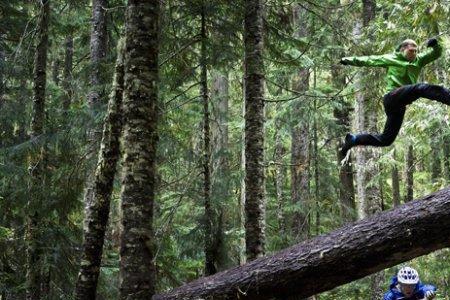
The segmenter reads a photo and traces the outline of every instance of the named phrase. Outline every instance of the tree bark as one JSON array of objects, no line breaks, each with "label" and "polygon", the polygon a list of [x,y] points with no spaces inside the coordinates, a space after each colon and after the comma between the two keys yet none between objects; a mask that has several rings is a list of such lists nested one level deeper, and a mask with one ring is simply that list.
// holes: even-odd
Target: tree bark
[{"label": "tree bark", "polygon": [[[314,191],[315,203],[315,209],[316,213],[315,220],[315,234],[319,236],[320,226],[320,205],[319,201],[320,197],[320,181],[319,179],[320,175],[320,171],[319,162],[320,160],[318,144],[318,137],[317,112],[317,99],[314,99],[314,112],[313,135],[313,141],[314,163],[314,177],[315,187]],[[313,88],[316,89],[316,87]]]},{"label": "tree bark", "polygon": [[234,268],[187,284],[165,294],[153,296],[153,300],[187,299],[196,299],[212,297],[216,300],[225,299],[256,299],[260,300],[276,298],[281,299],[294,295],[306,297],[328,290],[414,258],[450,246],[450,187],[416,201],[409,202],[394,209],[377,214],[360,221],[349,224],[331,233],[314,238],[269,256],[255,260],[243,266]]},{"label": "tree bark", "polygon": [[[276,164],[274,173],[275,189],[276,190],[277,216],[278,229],[280,234],[284,235],[286,231],[285,217],[284,212],[285,199],[283,190],[285,178],[284,174],[285,168],[283,165],[283,155],[285,154],[286,150],[283,145],[282,139],[280,131],[281,127],[281,121],[278,117],[275,121],[275,147],[274,160]],[[277,108],[281,108],[278,105]]]},{"label": "tree bark", "polygon": [[[239,229],[245,232],[245,214],[246,192],[246,177],[245,175],[241,177],[240,188],[241,186],[240,196],[238,200],[239,208]],[[239,244],[239,264],[242,265],[246,263],[247,261],[245,253],[246,253],[246,235],[240,237]],[[246,149],[245,145],[246,135],[245,129],[242,133],[241,154],[241,169],[244,174],[246,174]],[[245,121],[246,100],[245,85],[245,73],[244,75],[242,88],[243,86],[242,117]],[[245,63],[244,68],[245,70]]]},{"label": "tree bark", "polygon": [[[341,209],[341,215],[344,223],[355,220],[356,213],[355,194],[355,190],[353,180],[354,179],[353,172],[353,161],[351,153],[349,157],[344,164],[340,166],[339,173],[340,184],[339,187],[339,197]],[[334,109],[333,113],[338,126],[342,129],[340,131],[342,138],[346,133],[350,132],[350,120],[351,106],[345,102],[343,98],[339,96],[338,101],[339,105]],[[340,66],[333,66],[331,72],[334,86],[341,91],[345,86],[345,77],[342,73],[344,69]],[[343,145],[341,140],[337,145],[337,160],[339,164],[344,159],[339,150]]]},{"label": "tree bark", "polygon": [[245,204],[246,222],[245,226],[246,238],[246,251],[247,259],[252,260],[265,254],[265,200],[264,147],[264,79],[263,56],[263,17],[264,5],[262,0],[250,0],[245,2],[244,42],[245,44],[245,90],[246,100],[245,131],[246,171],[245,183],[246,187]]},{"label": "tree bark", "polygon": [[[309,216],[310,202],[309,181],[310,179],[309,172],[310,150],[309,152],[310,136],[309,120],[307,118],[307,106],[304,98],[300,98],[294,105],[292,117],[291,140],[291,198],[295,208],[295,212],[293,218],[292,230],[297,241],[307,239],[310,233],[310,214]],[[304,9],[296,4],[293,9],[293,22],[295,29],[295,34],[297,38],[305,38],[308,34],[308,26]],[[293,90],[300,93],[309,89],[310,72],[309,68],[300,68],[293,80]]]},{"label": "tree bark", "polygon": [[396,164],[395,165],[396,159],[396,154],[394,150],[393,161],[394,159],[394,164],[392,168],[391,178],[392,180],[392,196],[394,208],[395,207],[400,205],[400,180],[398,168]]},{"label": "tree bark", "polygon": [[[378,163],[379,154],[376,149],[364,147],[357,150],[357,190],[359,207],[358,212],[359,219],[365,218],[382,210],[381,200],[379,187],[373,179],[378,172]],[[358,132],[377,132],[376,124],[377,118],[377,110],[375,105],[368,101],[368,96],[366,91],[362,91],[357,94],[358,104],[358,128]],[[362,20],[363,28],[367,28],[371,21],[375,18],[376,0],[362,0]],[[383,297],[382,280],[384,277],[384,271],[371,276],[371,299],[375,300]],[[364,79],[368,83],[369,78],[362,79],[362,73],[360,73],[358,80],[360,87],[365,86],[361,83]],[[368,37],[371,37],[369,32]]]},{"label": "tree bark", "polygon": [[3,104],[3,98],[5,91],[4,77],[5,69],[5,55],[3,41],[1,36],[0,39],[0,110]]},{"label": "tree bark", "polygon": [[229,131],[228,126],[229,94],[228,89],[229,83],[228,78],[228,74],[215,70],[212,76],[212,101],[215,105],[213,112],[215,121],[212,124],[212,137],[213,141],[212,146],[212,200],[213,206],[217,212],[215,218],[217,221],[213,232],[215,232],[214,244],[215,248],[217,268],[220,271],[225,270],[231,261],[229,255],[229,245],[226,244],[225,233],[226,228],[217,226],[217,224],[222,224],[227,227],[227,213],[225,213],[226,208],[231,198],[230,190],[232,189],[231,182],[229,160]]},{"label": "tree bark", "polygon": [[202,1],[201,14],[201,52],[200,56],[201,74],[200,83],[201,91],[200,91],[203,103],[203,162],[202,160],[204,180],[203,184],[204,210],[204,241],[205,263],[205,275],[211,275],[217,272],[217,252],[214,246],[214,240],[215,240],[213,231],[214,217],[214,213],[211,201],[211,150],[210,141],[211,137],[210,130],[210,123],[209,100],[207,78],[207,59],[206,44],[207,40],[206,23],[206,12],[205,3]]},{"label": "tree bark", "polygon": [[106,57],[107,47],[107,19],[106,15],[108,4],[108,0],[93,0],[92,5],[92,29],[90,43],[90,56],[92,68],[90,81],[93,89],[90,92],[88,96],[88,104],[91,108],[99,102],[101,97],[101,87],[104,83],[101,73],[101,65]]},{"label": "tree bark", "polygon": [[444,141],[443,143],[444,163],[444,170],[445,178],[447,183],[450,182],[450,136],[448,135],[444,135],[443,140]]},{"label": "tree bark", "polygon": [[[40,289],[41,285],[42,259],[43,258],[40,234],[40,217],[39,213],[43,202],[43,178],[44,166],[43,147],[39,147],[40,150],[36,151],[30,155],[29,170],[31,178],[30,191],[30,195],[27,205],[26,252],[27,256],[26,293],[26,300],[37,300],[41,298]],[[48,45],[48,27],[50,11],[50,1],[46,0],[38,4],[39,14],[36,37],[37,41],[34,60],[34,65],[33,100],[30,138],[35,142],[44,133],[45,117],[45,103],[47,78],[46,73]]]},{"label": "tree bark", "polygon": [[414,172],[414,151],[412,143],[410,143],[408,147],[407,153],[406,156],[406,168],[405,172],[406,182],[406,189],[405,202],[411,201],[413,198],[414,182],[413,178]]},{"label": "tree bark", "polygon": [[99,204],[94,203],[94,185],[95,177],[94,170],[95,156],[98,152],[99,148],[100,132],[100,128],[94,118],[97,114],[103,98],[103,91],[105,80],[104,72],[102,72],[102,65],[105,60],[107,48],[107,26],[106,9],[108,4],[108,0],[92,0],[92,28],[90,40],[90,58],[91,66],[90,79],[91,89],[88,94],[87,99],[87,104],[92,117],[86,133],[87,139],[87,144],[90,150],[85,158],[87,162],[84,199],[85,211],[89,210],[89,207],[94,207]]},{"label": "tree bark", "polygon": [[125,74],[123,108],[124,125],[123,136],[124,155],[123,164],[123,174],[121,198],[122,218],[122,229],[120,252],[120,299],[150,299],[155,289],[155,281],[153,215],[155,189],[157,132],[158,102],[158,69],[160,0],[129,0],[127,5],[125,34],[126,38],[125,59]]},{"label": "tree bark", "polygon": [[63,103],[63,109],[64,115],[66,115],[70,107],[72,100],[73,93],[72,86],[72,78],[73,56],[73,37],[70,33],[66,38],[65,43],[65,57],[64,61],[63,80],[63,88],[65,93]]},{"label": "tree bark", "polygon": [[76,285],[75,294],[75,299],[82,300],[94,300],[96,296],[96,291],[102,255],[105,233],[109,215],[111,194],[113,189],[113,184],[116,171],[116,167],[120,154],[120,137],[122,129],[122,100],[124,81],[123,45],[124,41],[120,40],[117,48],[118,53],[113,84],[112,92],[110,96],[107,115],[105,119],[100,150],[98,158],[97,167],[94,177],[93,190],[93,199],[86,208],[85,212],[83,249],[80,269]]},{"label": "tree bark", "polygon": [[441,135],[439,128],[437,126],[433,126],[433,127],[429,129],[435,133],[430,137],[431,147],[431,179],[434,183],[441,179],[442,174],[441,165],[441,150],[442,146]]}]

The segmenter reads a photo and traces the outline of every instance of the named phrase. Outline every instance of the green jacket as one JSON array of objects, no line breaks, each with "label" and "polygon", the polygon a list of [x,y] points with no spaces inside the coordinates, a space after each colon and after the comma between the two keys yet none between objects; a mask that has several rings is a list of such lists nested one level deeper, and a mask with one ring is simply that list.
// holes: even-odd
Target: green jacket
[{"label": "green jacket", "polygon": [[397,52],[390,54],[355,57],[345,57],[341,59],[349,65],[358,66],[381,67],[387,68],[387,74],[385,79],[387,83],[387,92],[389,92],[404,85],[414,84],[417,83],[421,69],[428,64],[440,57],[442,53],[442,47],[439,42],[435,46],[422,53],[419,53],[414,61],[410,62],[405,58],[402,52]]}]

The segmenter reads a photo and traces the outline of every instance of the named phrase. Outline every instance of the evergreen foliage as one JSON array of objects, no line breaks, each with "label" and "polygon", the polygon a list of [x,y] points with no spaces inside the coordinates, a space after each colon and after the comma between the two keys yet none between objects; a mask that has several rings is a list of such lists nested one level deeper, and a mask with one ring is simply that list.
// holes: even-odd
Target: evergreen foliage
[{"label": "evergreen foliage", "polygon": [[[40,222],[41,249],[45,254],[41,273],[47,281],[42,283],[43,291],[48,284],[47,299],[72,299],[80,258],[84,212],[83,194],[87,172],[97,161],[97,146],[89,142],[88,133],[91,128],[101,128],[107,111],[106,101],[93,110],[87,104],[91,69],[90,56],[91,8],[86,1],[52,0],[48,51],[45,132],[34,140],[30,139],[34,47],[38,17],[35,1],[0,0],[0,295],[8,299],[23,299],[25,295],[26,258],[25,253],[26,208],[30,192],[30,157],[45,146],[47,160],[42,183],[43,203],[37,209],[42,218]],[[360,19],[362,1],[311,0],[305,1],[267,0],[264,14],[265,129],[266,215],[266,254],[294,245],[293,226],[295,215],[300,209],[291,199],[291,145],[291,128],[301,121],[309,121],[309,162],[307,168],[310,200],[307,214],[311,225],[310,236],[329,232],[345,223],[339,202],[340,183],[336,147],[346,132],[334,115],[335,110],[347,106],[354,107],[356,68],[340,69],[346,80],[344,87],[335,86],[331,70],[343,55],[383,54],[393,51],[404,38],[413,38],[419,43],[419,51],[425,50],[425,42],[430,37],[439,36],[446,50],[450,48],[448,25],[450,21],[449,6],[445,1],[425,0],[377,1],[376,16],[356,42],[353,33],[355,22]],[[200,92],[201,32],[201,6],[206,5],[208,87],[212,86],[215,72],[227,75],[228,103],[226,120],[228,137],[227,148],[212,153],[211,164],[225,158],[226,169],[212,169],[211,198],[216,220],[212,230],[218,235],[221,269],[237,266],[242,260],[244,231],[242,224],[240,201],[242,190],[241,180],[246,175],[241,167],[244,127],[243,105],[244,13],[245,1],[168,0],[161,2],[159,72],[159,108],[156,191],[154,219],[156,278],[156,293],[165,291],[204,275],[204,223],[202,159],[202,134],[203,106]],[[396,166],[400,175],[399,189],[401,202],[407,195],[406,169],[409,144],[414,148],[413,174],[414,199],[448,186],[450,178],[450,133],[449,108],[438,103],[421,99],[408,108],[401,132],[393,145],[379,150],[378,172],[370,181],[380,189],[380,200],[385,210],[394,207],[391,169]],[[121,167],[119,165],[111,200],[111,208],[98,289],[98,299],[119,299],[119,260]],[[110,0],[107,9],[109,50],[100,71],[106,83],[99,88],[106,96],[111,91],[117,42],[124,32],[126,0]],[[409,262],[419,270],[423,281],[438,285],[438,299],[450,299],[450,251],[442,250]],[[385,119],[382,110],[382,96],[384,92],[383,70],[364,69],[363,87],[378,114],[377,127],[381,131]],[[319,295],[320,299],[362,299],[370,294],[370,282],[367,278]],[[450,57],[447,50],[441,58],[424,69],[421,80],[450,87]],[[68,35],[73,36],[72,100],[67,111],[63,105],[66,93],[62,84],[65,40]],[[293,13],[293,4],[299,4],[305,11],[310,33],[305,37],[297,37]],[[293,88],[291,79],[304,67],[310,71],[309,90],[300,93]],[[210,94],[211,125],[217,124],[219,100]],[[385,288],[396,270],[386,269]],[[301,105],[301,116],[295,114],[297,105]]]}]

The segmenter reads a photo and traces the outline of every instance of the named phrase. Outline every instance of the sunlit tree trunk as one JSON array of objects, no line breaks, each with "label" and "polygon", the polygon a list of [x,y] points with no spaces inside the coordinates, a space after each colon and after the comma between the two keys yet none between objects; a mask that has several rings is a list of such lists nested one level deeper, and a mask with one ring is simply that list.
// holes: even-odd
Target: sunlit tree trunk
[{"label": "sunlit tree trunk", "polygon": [[410,142],[407,149],[406,158],[406,167],[405,171],[406,185],[405,202],[409,202],[413,199],[414,181],[414,151],[412,143]]},{"label": "sunlit tree trunk", "polygon": [[[246,149],[245,145],[246,135],[245,131],[246,130],[242,131],[242,135],[241,162],[240,161],[241,167],[241,171],[243,175],[241,179],[240,186],[241,190],[238,202],[239,206],[239,223],[241,230],[245,231],[245,213],[246,191]],[[242,265],[247,262],[246,255],[246,235],[240,238],[239,245],[239,264]],[[245,121],[246,100],[245,87],[245,76],[244,74],[243,83],[243,90],[242,113],[242,117]]]},{"label": "sunlit tree trunk", "polygon": [[214,113],[214,120],[212,123],[212,137],[213,141],[212,146],[212,168],[212,201],[215,208],[217,224],[222,224],[222,227],[216,225],[214,229],[215,237],[214,244],[216,249],[217,265],[218,271],[221,271],[230,265],[229,252],[228,245],[225,244],[225,232],[227,224],[226,214],[223,212],[229,204],[231,197],[231,186],[229,154],[229,132],[228,125],[229,97],[228,86],[229,88],[228,74],[215,70],[212,75],[212,100],[214,104],[213,115]]},{"label": "sunlit tree trunk", "polygon": [[450,182],[450,136],[448,135],[444,135],[443,140],[443,152],[444,156],[443,161],[444,159],[444,170],[445,178],[447,183]]},{"label": "sunlit tree trunk", "polygon": [[[350,120],[351,106],[341,97],[339,97],[337,106],[333,112],[335,118],[338,126],[340,127],[339,134],[341,138],[337,145],[337,161],[340,166],[339,173],[340,184],[339,187],[339,197],[342,217],[344,223],[355,220],[356,213],[355,195],[354,197],[355,190],[353,180],[354,179],[353,172],[353,158],[351,152],[347,162],[346,160],[342,166],[340,162],[344,159],[339,150],[342,146],[342,138],[347,133],[351,131],[351,124]],[[343,73],[343,68],[337,65],[332,67],[331,72],[334,86],[341,91],[345,86],[345,76]]]},{"label": "sunlit tree trunk", "polygon": [[442,170],[441,165],[441,150],[442,146],[441,135],[439,128],[436,127],[438,126],[434,126],[430,129],[435,133],[433,134],[432,134],[430,139],[431,145],[431,176],[432,182],[436,182],[441,179]]},{"label": "sunlit tree trunk", "polygon": [[75,291],[75,299],[80,300],[86,300],[95,299],[98,279],[100,271],[100,267],[105,234],[108,221],[110,206],[110,201],[116,169],[117,162],[120,154],[120,137],[122,129],[122,100],[124,81],[123,40],[119,40],[118,55],[115,70],[112,92],[109,99],[107,115],[104,122],[102,138],[96,171],[94,176],[93,191],[93,201],[86,207],[84,225],[84,239],[82,249],[82,258]]},{"label": "sunlit tree trunk", "polygon": [[[300,97],[294,104],[292,116],[291,139],[291,198],[295,208],[295,212],[293,218],[292,229],[296,240],[299,241],[307,239],[310,232],[310,217],[309,212],[310,206],[309,179],[310,181],[309,170],[310,152],[309,145],[310,141],[309,124],[307,109],[308,107],[306,98]],[[308,27],[305,10],[296,4],[293,9],[294,31],[297,38],[301,38],[307,36],[308,32]],[[296,75],[294,76],[292,84],[295,91],[300,93],[309,90],[310,69],[306,68],[300,68]]]},{"label": "sunlit tree trunk", "polygon": [[246,253],[248,261],[265,255],[265,245],[266,241],[265,232],[265,181],[264,158],[264,79],[263,56],[263,21],[264,5],[262,0],[250,0],[245,2],[244,40],[245,48],[245,89],[246,103],[245,126],[246,175],[245,183],[246,187],[245,196],[245,204],[246,222],[245,226],[246,234]]},{"label": "sunlit tree trunk", "polygon": [[120,252],[120,299],[151,299],[155,289],[154,237],[153,226],[153,212],[155,193],[156,160],[158,103],[158,69],[160,0],[129,0],[127,6],[125,32],[126,37],[123,112],[124,121],[123,134],[123,150],[124,148],[122,191],[121,190],[122,230]]},{"label": "sunlit tree trunk", "polygon": [[396,154],[394,150],[394,157],[393,155],[394,164],[392,167],[391,175],[392,185],[392,196],[394,208],[395,207],[400,205],[400,180],[398,168],[396,164]]},{"label": "sunlit tree trunk", "polygon": [[284,213],[285,199],[283,190],[284,186],[285,178],[285,166],[283,166],[283,157],[286,151],[285,147],[283,145],[281,130],[281,122],[278,118],[275,121],[275,147],[274,160],[276,164],[274,172],[274,179],[276,195],[277,211],[276,210],[277,218],[278,228],[283,237],[286,232],[286,226]]},{"label": "sunlit tree trunk", "polygon": [[[30,192],[27,206],[26,249],[27,258],[26,291],[26,300],[37,300],[41,298],[41,278],[43,254],[42,247],[40,221],[41,218],[40,211],[43,204],[43,196],[44,156],[44,147],[40,146],[37,150],[32,151],[29,162],[30,182]],[[38,9],[39,13],[36,38],[36,47],[34,61],[33,104],[30,137],[34,142],[38,142],[38,140],[44,132],[45,120],[45,109],[46,87],[47,79],[46,72],[48,45],[48,28],[50,9],[50,1],[46,0],[38,3]]]}]

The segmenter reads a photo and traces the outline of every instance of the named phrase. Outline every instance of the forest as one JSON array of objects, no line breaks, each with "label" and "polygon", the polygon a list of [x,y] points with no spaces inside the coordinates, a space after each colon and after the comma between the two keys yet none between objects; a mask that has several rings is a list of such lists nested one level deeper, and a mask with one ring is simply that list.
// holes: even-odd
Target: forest
[{"label": "forest", "polygon": [[[391,278],[406,266],[416,269],[422,282],[436,286],[436,299],[450,300],[450,178],[450,101],[450,0],[162,0],[0,0],[0,300],[56,300],[278,299],[338,300],[381,299],[390,288]],[[401,126],[397,137],[374,148],[385,136],[370,136],[373,144],[362,144],[361,133],[381,133],[394,116]],[[416,84],[417,92],[409,98],[402,95],[403,85]],[[393,114],[390,99],[409,102]],[[393,93],[389,88],[393,82],[397,85]],[[411,48],[415,58],[407,58]],[[351,144],[349,152],[341,150]]]}]

